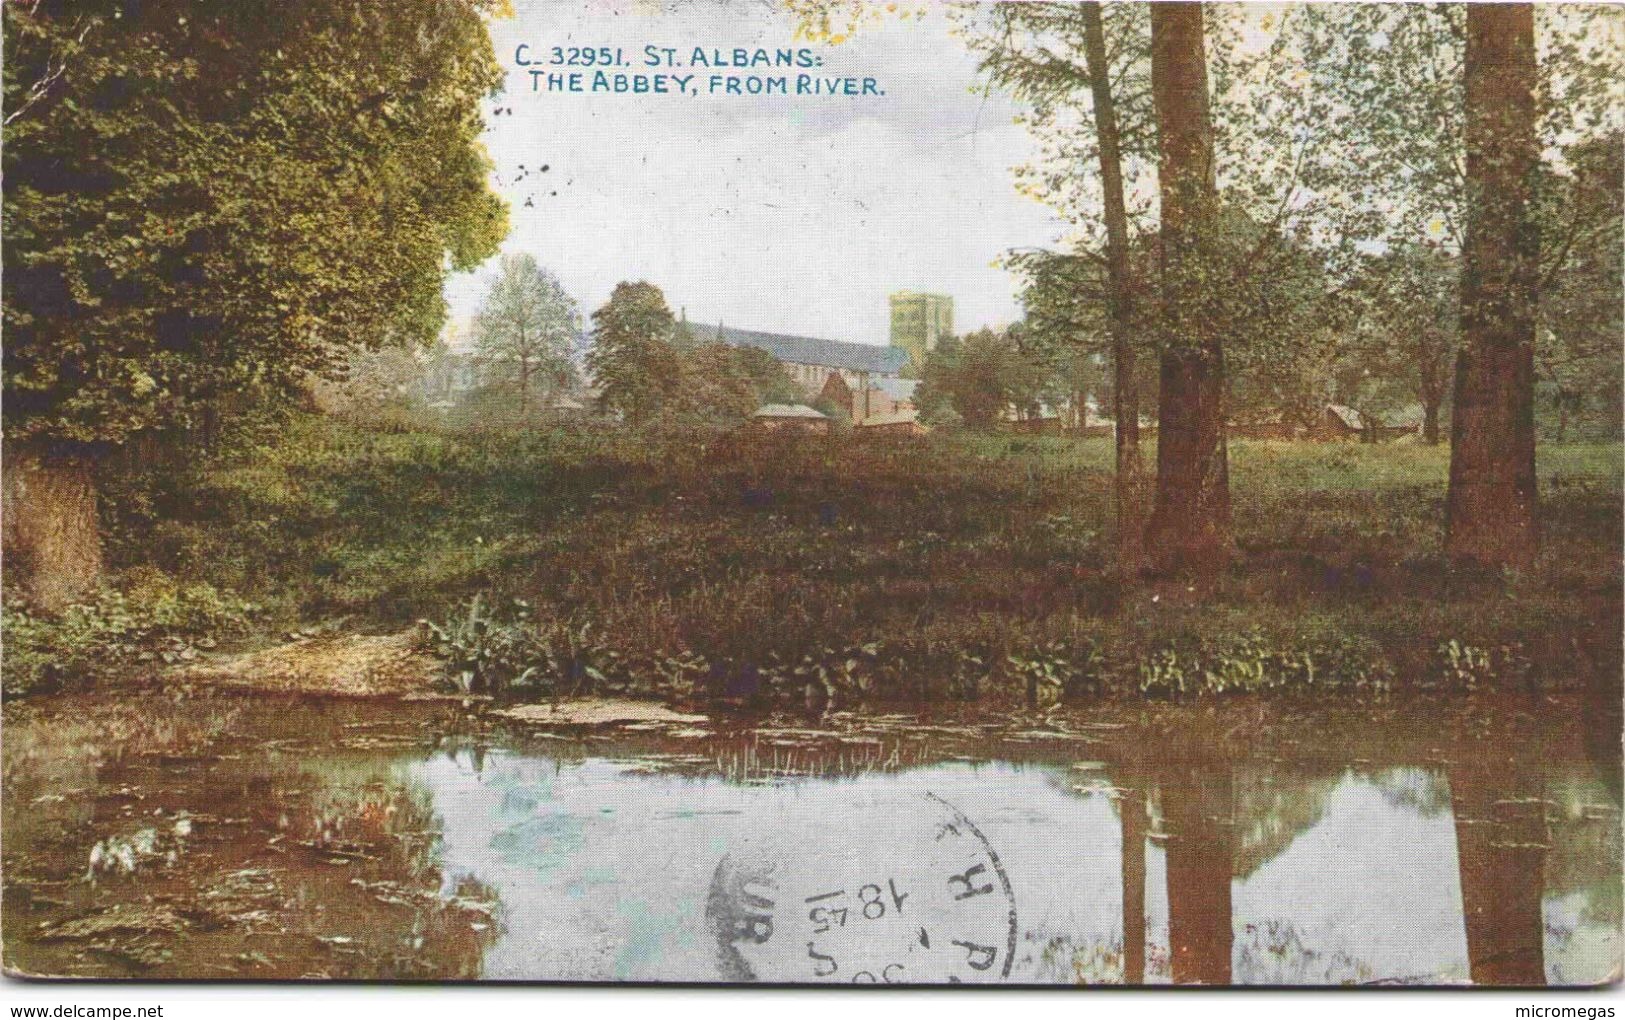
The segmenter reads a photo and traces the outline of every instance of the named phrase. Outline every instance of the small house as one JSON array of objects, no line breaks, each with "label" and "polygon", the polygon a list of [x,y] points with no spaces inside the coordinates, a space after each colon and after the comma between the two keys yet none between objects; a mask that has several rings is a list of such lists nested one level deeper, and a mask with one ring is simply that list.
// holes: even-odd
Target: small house
[{"label": "small house", "polygon": [[855,425],[876,418],[887,418],[914,411],[913,395],[918,384],[917,380],[894,378],[871,379],[867,375],[861,376],[855,386],[837,373],[828,377],[819,393],[819,398],[842,410]]},{"label": "small house", "polygon": [[917,412],[911,409],[888,415],[871,417],[859,422],[855,422],[853,428],[854,435],[867,437],[874,436],[922,436],[931,430],[919,421]]},{"label": "small house", "polygon": [[1328,404],[1307,437],[1316,440],[1357,440],[1367,442],[1380,442],[1414,434],[1419,431],[1421,423],[1420,412],[1413,410],[1386,416],[1369,415],[1346,405]]},{"label": "small house", "polygon": [[813,408],[803,404],[767,404],[758,409],[751,417],[749,427],[759,431],[781,432],[828,433],[833,423],[828,416]]}]

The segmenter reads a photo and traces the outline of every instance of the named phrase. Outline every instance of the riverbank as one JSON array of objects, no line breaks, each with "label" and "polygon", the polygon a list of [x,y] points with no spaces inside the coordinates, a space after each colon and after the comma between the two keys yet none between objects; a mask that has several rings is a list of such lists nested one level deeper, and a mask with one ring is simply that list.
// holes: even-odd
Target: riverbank
[{"label": "riverbank", "polygon": [[[88,632],[131,645],[118,613],[163,617],[172,658],[207,657],[196,634],[254,649],[294,634],[396,634],[426,618],[453,638],[434,643],[451,687],[478,660],[469,682],[540,698],[591,693],[755,705],[976,701],[1041,706],[1122,697],[1187,699],[1257,690],[1365,698],[1412,690],[1577,690],[1620,682],[1620,448],[1617,443],[1543,447],[1540,457],[1547,548],[1535,568],[1515,575],[1456,569],[1439,554],[1447,449],[1408,444],[1233,442],[1232,483],[1237,553],[1231,569],[1209,583],[1119,579],[1113,572],[1109,440],[941,433],[890,441],[836,434],[747,442],[728,434],[635,433],[608,425],[506,432],[422,427],[384,432],[310,415],[266,441],[199,462],[156,465],[112,490],[108,523],[116,586],[131,577],[153,594],[52,635],[49,620],[22,628],[8,603],[7,631],[20,651],[7,664],[45,661],[46,687],[72,688],[90,664],[47,669],[54,644]],[[167,663],[108,655],[112,683]]]}]

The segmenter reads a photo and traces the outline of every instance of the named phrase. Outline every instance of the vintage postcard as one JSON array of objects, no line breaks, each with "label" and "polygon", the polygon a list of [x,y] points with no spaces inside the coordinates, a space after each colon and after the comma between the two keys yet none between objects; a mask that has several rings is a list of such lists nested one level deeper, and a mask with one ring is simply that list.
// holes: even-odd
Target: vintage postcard
[{"label": "vintage postcard", "polygon": [[13,989],[30,979],[895,985],[1599,986],[1622,979],[1621,658],[1625,8],[1585,4],[895,3],[882,0],[7,0],[3,6],[3,966]]}]

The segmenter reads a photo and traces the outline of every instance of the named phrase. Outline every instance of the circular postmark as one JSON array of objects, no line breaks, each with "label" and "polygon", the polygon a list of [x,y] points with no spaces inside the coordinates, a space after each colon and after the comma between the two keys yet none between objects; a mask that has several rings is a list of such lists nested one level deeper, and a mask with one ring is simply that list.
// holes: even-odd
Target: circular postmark
[{"label": "circular postmark", "polygon": [[707,904],[707,921],[717,940],[717,960],[723,979],[734,981],[918,984],[995,982],[1009,977],[1018,932],[1015,894],[997,853],[973,821],[933,792],[898,802],[871,804],[845,827],[767,837],[729,850],[715,868]]}]

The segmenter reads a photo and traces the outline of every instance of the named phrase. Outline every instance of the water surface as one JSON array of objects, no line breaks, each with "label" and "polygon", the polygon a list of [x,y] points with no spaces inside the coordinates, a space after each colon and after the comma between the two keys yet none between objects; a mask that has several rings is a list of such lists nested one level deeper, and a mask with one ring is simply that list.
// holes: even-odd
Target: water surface
[{"label": "water surface", "polygon": [[574,981],[659,981],[1316,984],[1591,984],[1618,978],[1621,953],[1619,764],[1535,751],[1512,758],[1481,740],[1346,739],[1349,753],[1210,753],[1133,722],[880,720],[553,733],[516,729],[459,708],[205,698],[126,706],[102,701],[8,718],[5,785],[5,960],[16,971],[70,976],[415,978]]}]

